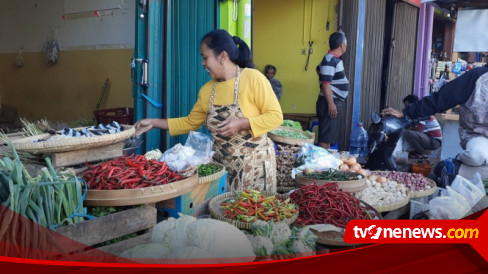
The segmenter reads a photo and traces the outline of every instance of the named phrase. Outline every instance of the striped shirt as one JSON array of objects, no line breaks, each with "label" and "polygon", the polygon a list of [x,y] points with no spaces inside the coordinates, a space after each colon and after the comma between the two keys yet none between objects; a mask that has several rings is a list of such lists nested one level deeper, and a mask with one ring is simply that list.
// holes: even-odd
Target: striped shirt
[{"label": "striped shirt", "polygon": [[430,116],[429,120],[421,121],[416,125],[417,130],[426,134],[436,139],[442,140],[442,133],[441,128],[438,122],[435,118],[434,116]]},{"label": "striped shirt", "polygon": [[[346,99],[348,94],[349,88],[349,82],[345,74],[343,62],[339,57],[334,55],[333,53],[329,52],[324,57],[318,68],[319,76],[319,80],[320,84],[330,84],[333,95],[333,98],[344,100]],[[320,95],[323,96],[322,92]]]}]

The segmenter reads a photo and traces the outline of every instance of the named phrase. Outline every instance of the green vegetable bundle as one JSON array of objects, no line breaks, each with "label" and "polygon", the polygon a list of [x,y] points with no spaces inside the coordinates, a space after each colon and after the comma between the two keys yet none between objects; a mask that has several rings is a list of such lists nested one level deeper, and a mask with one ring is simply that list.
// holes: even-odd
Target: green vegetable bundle
[{"label": "green vegetable bundle", "polygon": [[301,125],[300,122],[292,120],[284,120],[281,126],[285,126],[290,127],[301,130],[303,130]]},{"label": "green vegetable bundle", "polygon": [[210,163],[208,164],[203,164],[199,166],[198,167],[198,175],[199,177],[203,177],[211,175],[216,173],[220,171],[222,168],[221,166],[214,164]]},{"label": "green vegetable bundle", "polygon": [[49,158],[45,158],[48,168],[42,168],[42,174],[33,178],[27,171],[20,160],[14,148],[12,147],[15,158],[13,161],[7,157],[0,159],[0,201],[4,206],[25,217],[45,227],[52,229],[58,226],[66,224],[71,224],[83,221],[82,217],[75,216],[76,213],[83,214],[83,209],[80,204],[82,195],[82,182],[74,174],[64,173],[56,173]]},{"label": "green vegetable bundle", "polygon": [[344,181],[357,180],[362,178],[362,175],[356,174],[355,173],[338,171],[333,169],[329,169],[324,171],[320,172],[302,173],[304,174],[301,176],[311,179],[329,181]]},{"label": "green vegetable bundle", "polygon": [[303,132],[299,132],[286,130],[274,130],[270,132],[275,135],[287,138],[299,139],[303,139],[305,140],[310,138]]}]

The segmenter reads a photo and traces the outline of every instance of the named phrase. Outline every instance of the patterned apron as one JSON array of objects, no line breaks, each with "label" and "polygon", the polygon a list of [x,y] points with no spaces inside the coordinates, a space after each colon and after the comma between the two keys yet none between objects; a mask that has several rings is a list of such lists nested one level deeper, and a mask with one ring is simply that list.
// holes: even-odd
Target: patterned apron
[{"label": "patterned apron", "polygon": [[228,173],[228,191],[240,191],[246,189],[253,189],[261,191],[267,191],[276,192],[276,165],[274,145],[266,134],[253,138],[249,130],[242,130],[230,137],[225,137],[215,133],[219,123],[228,119],[236,119],[245,118],[238,103],[238,95],[240,74],[238,66],[234,89],[234,103],[230,105],[226,105],[218,106],[214,105],[214,100],[216,84],[215,81],[212,88],[208,114],[207,112],[206,126],[213,136],[214,140],[213,150],[215,151],[214,160],[224,165]]}]

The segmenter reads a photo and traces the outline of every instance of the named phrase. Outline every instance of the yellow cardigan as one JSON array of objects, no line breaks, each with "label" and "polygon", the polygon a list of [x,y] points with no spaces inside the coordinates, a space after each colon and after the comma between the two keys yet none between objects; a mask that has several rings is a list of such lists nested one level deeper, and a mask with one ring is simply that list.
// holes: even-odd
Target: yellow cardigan
[{"label": "yellow cardigan", "polygon": [[[250,120],[251,132],[254,138],[270,131],[282,124],[283,120],[283,114],[279,103],[273,91],[269,81],[262,73],[257,70],[247,68],[242,70],[240,76],[239,93],[238,102],[244,116]],[[179,118],[168,119],[169,135],[177,135],[186,134],[190,131],[198,130],[205,121],[209,107],[211,92],[214,80],[210,80],[199,91],[198,99],[188,116]],[[214,105],[228,105],[233,103],[234,99],[234,88],[235,78],[222,82],[217,82],[216,87],[214,101]]]}]

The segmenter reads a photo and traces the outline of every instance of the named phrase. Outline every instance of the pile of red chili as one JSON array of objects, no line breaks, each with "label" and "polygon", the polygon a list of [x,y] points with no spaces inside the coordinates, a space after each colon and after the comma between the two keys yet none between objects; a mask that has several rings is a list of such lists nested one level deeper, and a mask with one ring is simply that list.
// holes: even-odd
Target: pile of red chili
[{"label": "pile of red chili", "polygon": [[94,166],[87,164],[89,168],[85,173],[83,178],[87,184],[89,189],[105,190],[122,189],[133,189],[165,184],[184,179],[169,168],[165,162],[160,162],[152,160],[148,160],[142,155],[136,155],[127,157],[123,156]]},{"label": "pile of red chili", "polygon": [[300,210],[296,223],[305,225],[318,224],[331,224],[341,228],[345,228],[348,222],[353,219],[365,219],[366,215],[364,208],[360,204],[359,200],[353,197],[351,193],[346,193],[340,190],[337,184],[327,183],[323,185],[318,185],[314,184],[303,186],[299,189],[293,192],[290,196],[291,200],[299,206]]}]

